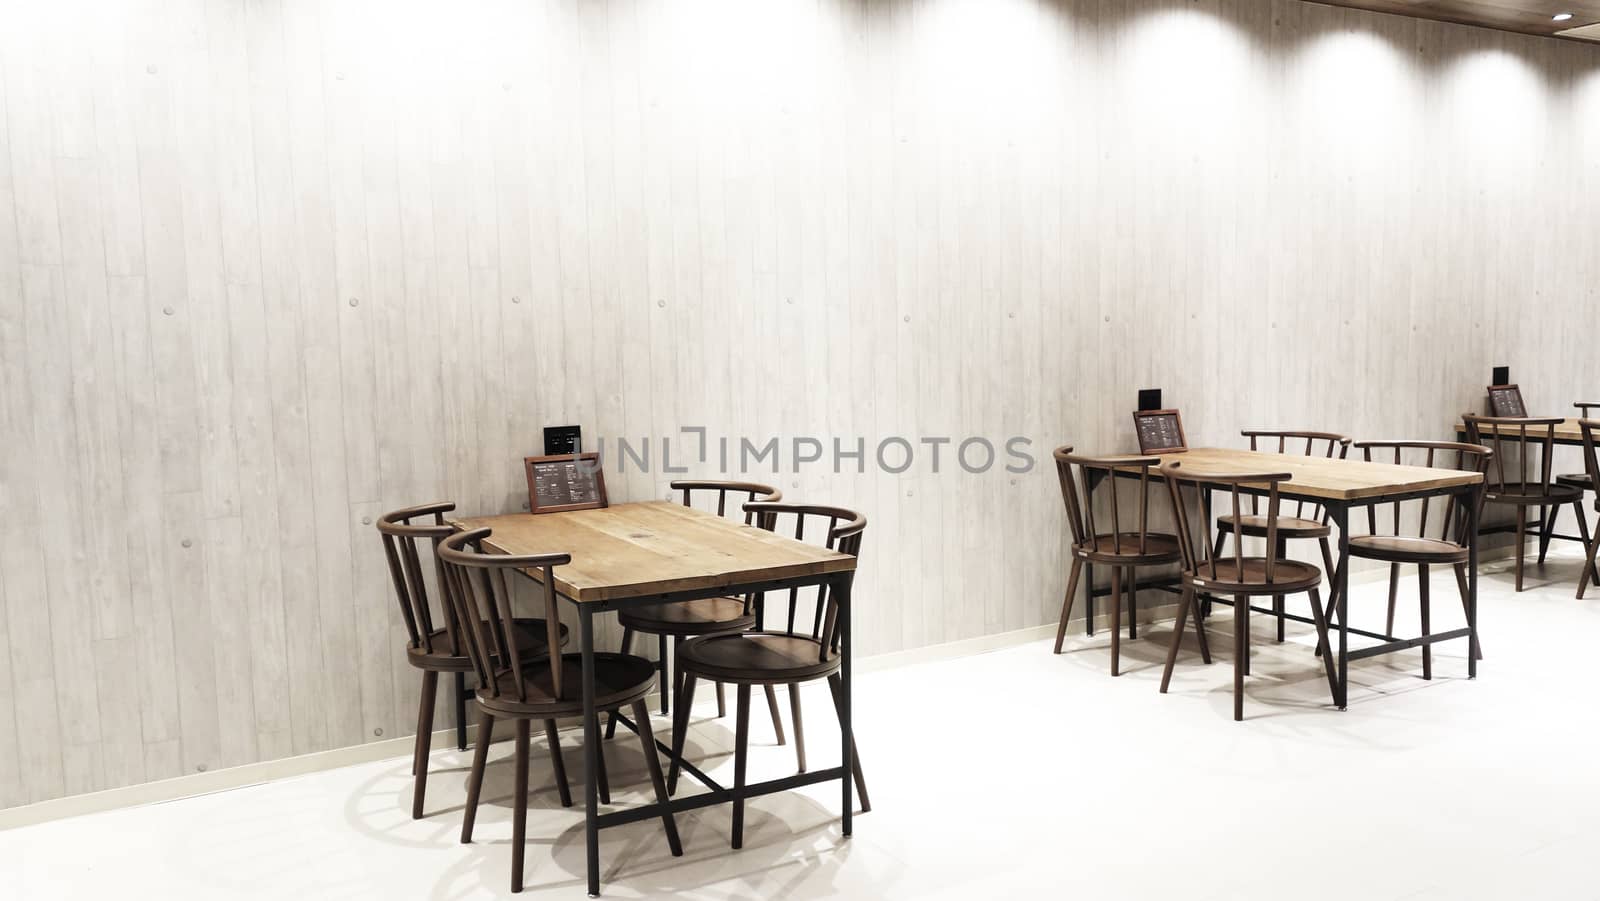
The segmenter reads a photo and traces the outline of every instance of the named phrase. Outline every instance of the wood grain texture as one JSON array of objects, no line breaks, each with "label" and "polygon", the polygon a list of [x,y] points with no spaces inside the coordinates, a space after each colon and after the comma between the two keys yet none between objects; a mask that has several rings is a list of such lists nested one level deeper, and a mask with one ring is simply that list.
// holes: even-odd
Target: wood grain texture
[{"label": "wood grain texture", "polygon": [[494,551],[512,555],[569,554],[573,561],[552,570],[558,592],[578,603],[639,597],[669,592],[722,588],[730,585],[854,570],[856,558],[670,501],[648,501],[599,509],[539,514],[520,514],[452,519],[451,523],[461,530],[488,528],[493,532],[484,542]]},{"label": "wood grain texture", "polygon": [[1297,499],[1354,501],[1401,496],[1412,492],[1437,490],[1482,483],[1483,478],[1480,473],[1366,461],[1261,452],[1227,448],[1191,448],[1186,452],[1165,457],[1165,461],[1178,463],[1186,478],[1200,474],[1226,476],[1253,473],[1287,473],[1291,478],[1280,483],[1279,495],[1287,499]]},{"label": "wood grain texture", "polygon": [[[451,499],[465,517],[519,512],[526,497],[520,458],[539,451],[541,426],[578,423],[588,443],[649,440],[650,471],[606,472],[614,503],[662,499],[672,477],[720,475],[718,439],[816,437],[822,463],[752,467],[791,498],[860,508],[872,521],[856,586],[859,652],[872,655],[1051,621],[1065,581],[1065,528],[1046,453],[1063,442],[1090,453],[1130,448],[1136,390],[1162,387],[1195,446],[1242,446],[1241,427],[1320,428],[1360,437],[1445,438],[1461,411],[1479,409],[1491,366],[1509,364],[1532,410],[1556,411],[1597,393],[1588,346],[1600,300],[1600,50],[1589,46],[1288,0],[463,0],[63,0],[0,5],[0,806],[410,733],[417,692],[372,519],[385,509]],[[1002,466],[969,475],[955,457],[970,436],[996,442]],[[879,470],[874,449],[888,436],[906,436],[916,453],[903,473]],[[1028,437],[1033,471],[1005,472],[1004,440]],[[830,465],[834,439],[851,452],[862,438],[866,459]],[[247,656],[218,650],[245,634]]]}]

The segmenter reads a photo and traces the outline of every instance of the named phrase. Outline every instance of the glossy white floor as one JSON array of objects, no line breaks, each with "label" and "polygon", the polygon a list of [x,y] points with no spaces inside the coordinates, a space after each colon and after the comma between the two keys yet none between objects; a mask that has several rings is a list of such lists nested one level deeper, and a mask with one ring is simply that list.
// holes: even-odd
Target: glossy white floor
[{"label": "glossy white floor", "polygon": [[[1600,596],[1574,601],[1577,555],[1556,551],[1548,568],[1530,571],[1530,590],[1514,596],[1505,563],[1487,567],[1482,581],[1485,659],[1477,681],[1467,681],[1462,642],[1436,651],[1434,681],[1421,681],[1419,651],[1357,664],[1348,712],[1331,709],[1305,626],[1279,647],[1265,618],[1256,622],[1257,653],[1244,724],[1231,721],[1228,613],[1211,621],[1219,662],[1205,668],[1191,648],[1181,659],[1172,695],[1158,695],[1159,663],[1171,625],[1158,623],[1123,645],[1125,676],[1107,676],[1106,634],[1072,636],[1062,657],[1042,641],[984,655],[864,674],[858,681],[859,736],[876,810],[858,818],[855,838],[840,839],[835,787],[753,802],[744,851],[727,849],[728,808],[711,808],[680,819],[687,855],[673,860],[655,820],[604,833],[603,870],[607,897],[976,898],[1015,896],[1223,899],[1600,898],[1589,863],[1600,840],[1600,783],[1593,770],[1600,725],[1592,663],[1600,630]],[[0,832],[0,865],[10,898],[470,899],[508,895],[510,748],[495,750],[475,845],[458,845],[466,756],[451,750],[434,754],[427,820],[410,821],[408,760],[395,759],[180,801]],[[527,896],[583,898],[582,817],[556,804],[547,765],[535,749]],[[731,724],[700,706],[690,751],[731,782]],[[820,685],[805,694],[809,744],[815,766],[837,759],[831,703]],[[792,750],[773,746],[769,723],[758,706],[751,778],[779,777],[793,769]],[[611,756],[614,786],[643,778],[637,745],[619,738]],[[1370,581],[1357,587],[1355,622],[1381,623],[1384,586]],[[1435,629],[1460,624],[1449,577],[1435,582]],[[1402,592],[1402,620],[1415,623],[1414,581]]]}]

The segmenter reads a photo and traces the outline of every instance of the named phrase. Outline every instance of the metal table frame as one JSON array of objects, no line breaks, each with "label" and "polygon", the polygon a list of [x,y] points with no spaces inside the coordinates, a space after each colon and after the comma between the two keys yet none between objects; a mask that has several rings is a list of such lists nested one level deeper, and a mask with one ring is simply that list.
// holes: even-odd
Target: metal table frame
[{"label": "metal table frame", "polygon": [[[648,605],[689,601],[720,596],[740,596],[793,588],[825,586],[838,605],[841,676],[839,706],[842,762],[839,766],[734,788],[722,787],[688,761],[679,759],[681,770],[704,785],[709,792],[688,797],[672,799],[664,806],[675,814],[740,799],[746,799],[837,779],[842,785],[842,834],[848,838],[853,832],[853,765],[851,614],[853,569],[784,579],[741,582],[711,588],[600,601],[576,601],[563,594],[559,596],[575,606],[579,617],[579,638],[582,663],[581,691],[583,700],[584,734],[585,829],[588,896],[600,897],[599,830],[663,815],[662,804],[656,803],[603,813],[598,812],[598,794],[595,776],[598,770],[601,734],[595,709],[594,619],[597,614]],[[637,725],[618,712],[618,722],[637,732]],[[657,739],[657,748],[671,761],[672,749]]]},{"label": "metal table frame", "polygon": [[[1348,708],[1348,671],[1350,662],[1461,638],[1468,639],[1468,676],[1476,679],[1478,661],[1470,649],[1478,647],[1477,618],[1479,544],[1480,526],[1477,498],[1483,487],[1483,482],[1354,499],[1335,499],[1296,493],[1292,481],[1279,483],[1279,498],[1321,504],[1338,533],[1335,573],[1327,574],[1337,601],[1338,625],[1335,704],[1340,711]],[[1348,612],[1349,580],[1349,511],[1388,503],[1457,495],[1466,511],[1469,560],[1467,573],[1468,593],[1468,627],[1406,639],[1349,626]],[[1086,568],[1085,588],[1090,620],[1093,616],[1094,597],[1109,591],[1094,588],[1091,569]],[[1351,650],[1348,643],[1350,634],[1380,640],[1382,644]],[[1170,577],[1151,581],[1146,587],[1174,591],[1179,581]],[[1211,515],[1210,489],[1203,493],[1203,514],[1209,523]],[[1205,602],[1233,606],[1233,600],[1201,594]],[[1283,618],[1315,625],[1313,618],[1282,612]],[[1267,492],[1240,485],[1240,493],[1266,497]],[[1278,616],[1279,611],[1251,606],[1251,611]],[[1137,478],[1137,474],[1118,472],[1118,477]],[[1085,628],[1092,635],[1092,626]]]}]

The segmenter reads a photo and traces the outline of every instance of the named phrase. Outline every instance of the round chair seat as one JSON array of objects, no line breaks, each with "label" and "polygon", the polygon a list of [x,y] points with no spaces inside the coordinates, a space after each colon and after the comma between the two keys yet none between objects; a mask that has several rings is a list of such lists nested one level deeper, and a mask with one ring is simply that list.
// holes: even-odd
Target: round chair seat
[{"label": "round chair seat", "polygon": [[1492,503],[1519,506],[1536,506],[1559,505],[1576,501],[1582,497],[1583,489],[1553,481],[1545,491],[1540,485],[1531,483],[1508,483],[1499,491],[1486,491],[1483,496],[1486,502]]},{"label": "round chair seat", "polygon": [[[558,698],[555,694],[549,660],[542,656],[530,661],[524,659],[522,669],[527,700],[519,699],[513,673],[508,669],[497,674],[498,694],[485,687],[479,689],[475,697],[481,707],[494,715],[548,718],[582,714],[583,705],[581,696],[582,656],[572,652],[561,657],[564,697]],[[657,671],[654,663],[642,657],[612,652],[596,652],[594,656],[596,711],[613,710],[645,697],[653,686]]]},{"label": "round chair seat", "polygon": [[1171,534],[1150,532],[1146,534],[1143,550],[1138,533],[1115,535],[1106,534],[1097,535],[1093,541],[1075,545],[1072,550],[1074,555],[1090,562],[1120,565],[1159,565],[1179,561],[1181,554],[1177,538]]},{"label": "round chair seat", "polygon": [[1562,485],[1580,489],[1581,490],[1592,490],[1594,486],[1592,481],[1587,473],[1577,473],[1575,474],[1565,474],[1556,476],[1555,481]]},{"label": "round chair seat", "polygon": [[807,681],[827,676],[838,670],[841,662],[838,654],[831,651],[824,657],[821,643],[808,637],[775,632],[740,632],[695,638],[683,643],[678,654],[680,671],[716,681],[737,684],[771,684]]},{"label": "round chair seat", "polygon": [[1349,553],[1354,557],[1398,563],[1441,564],[1450,565],[1467,562],[1469,558],[1469,550],[1456,543],[1437,539],[1402,536],[1369,536],[1351,537],[1349,544]]},{"label": "round chair seat", "polygon": [[[1309,538],[1322,538],[1330,535],[1331,527],[1315,520],[1280,515],[1277,519],[1277,536],[1286,539]],[[1264,515],[1242,515],[1236,519],[1231,515],[1223,515],[1217,517],[1217,529],[1222,532],[1235,532],[1247,537],[1267,537],[1270,518]]]},{"label": "round chair seat", "polygon": [[1203,563],[1195,571],[1186,571],[1183,575],[1184,581],[1199,590],[1220,594],[1271,595],[1296,593],[1319,587],[1324,576],[1319,568],[1303,562],[1288,560],[1274,561],[1273,582],[1267,583],[1265,570],[1267,559],[1262,557],[1245,557],[1242,561],[1242,573],[1232,557],[1223,556],[1216,561],[1216,575],[1212,577],[1210,563]]},{"label": "round chair seat", "polygon": [[755,624],[755,615],[746,613],[743,599],[728,597],[718,597],[689,601],[645,606],[619,611],[618,622],[626,628],[643,633],[674,635],[697,635],[746,630]]},{"label": "round chair seat", "polygon": [[[433,650],[432,654],[419,647],[407,647],[407,657],[411,665],[420,669],[447,672],[471,672],[473,668],[470,658],[463,653],[458,655],[450,654],[451,640],[445,629],[437,629],[428,634]],[[516,618],[513,623],[518,650],[530,656],[547,654],[547,621],[542,618]],[[568,641],[569,629],[563,623],[559,628],[560,641],[564,647]],[[480,624],[483,634],[488,634],[491,627],[487,621]]]}]

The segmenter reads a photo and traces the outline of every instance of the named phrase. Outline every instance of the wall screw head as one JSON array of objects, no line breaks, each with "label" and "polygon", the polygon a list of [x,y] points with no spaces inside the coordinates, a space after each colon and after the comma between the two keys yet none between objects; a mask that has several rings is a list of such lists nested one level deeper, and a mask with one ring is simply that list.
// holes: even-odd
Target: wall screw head
[{"label": "wall screw head", "polygon": [[359,304],[359,299],[354,297],[350,297],[348,301],[349,307],[357,307]]},{"label": "wall screw head", "polygon": [[181,542],[181,546],[186,549],[192,547],[192,540],[188,538],[184,538]]},{"label": "wall screw head", "polygon": [[163,314],[167,316],[173,316],[175,313],[175,309],[171,306],[167,306],[163,308]]}]

